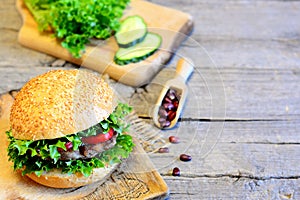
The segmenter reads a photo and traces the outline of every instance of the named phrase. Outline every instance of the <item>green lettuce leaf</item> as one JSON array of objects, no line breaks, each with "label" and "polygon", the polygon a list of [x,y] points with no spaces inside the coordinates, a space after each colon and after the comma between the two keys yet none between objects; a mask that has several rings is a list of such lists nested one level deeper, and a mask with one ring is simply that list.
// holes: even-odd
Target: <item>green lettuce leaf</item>
[{"label": "green lettuce leaf", "polygon": [[[6,132],[8,139],[10,142],[7,149],[9,160],[14,162],[13,166],[14,170],[23,169],[22,174],[24,175],[28,173],[35,173],[38,177],[45,171],[49,171],[53,169],[62,169],[62,172],[70,174],[80,172],[85,176],[89,176],[94,168],[104,167],[116,163],[121,162],[121,158],[127,158],[132,150],[134,146],[131,135],[123,134],[129,127],[124,120],[125,116],[131,111],[131,107],[126,104],[119,103],[114,112],[110,115],[106,121],[107,127],[102,127],[101,123],[97,124],[97,128],[91,126],[91,129],[100,129],[106,132],[112,127],[118,129],[118,134],[116,140],[116,145],[112,148],[99,154],[98,156],[90,159],[64,160],[60,160],[59,148],[66,150],[65,144],[68,142],[72,142],[73,146],[73,150],[78,150],[80,145],[82,144],[80,137],[83,136],[84,132],[94,132],[88,130],[60,138],[33,141],[29,140],[21,140],[15,139],[12,135],[10,130]],[[112,116],[114,120],[110,120]]]},{"label": "green lettuce leaf", "polygon": [[85,51],[85,45],[89,42],[91,38],[106,39],[119,29],[120,25],[120,19],[122,16],[124,10],[130,1],[131,0],[56,0],[25,0],[26,5],[34,17],[38,25],[40,31],[48,31],[49,29],[54,32],[54,37],[58,38],[61,42],[61,45],[69,51],[75,58],[81,57],[81,53]]}]

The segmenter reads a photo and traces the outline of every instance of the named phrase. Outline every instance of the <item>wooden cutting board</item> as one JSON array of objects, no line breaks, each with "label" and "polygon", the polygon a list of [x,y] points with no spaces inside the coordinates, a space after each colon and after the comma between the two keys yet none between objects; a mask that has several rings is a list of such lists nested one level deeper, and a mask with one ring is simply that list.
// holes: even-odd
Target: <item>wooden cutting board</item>
[{"label": "wooden cutting board", "polygon": [[140,145],[138,141],[135,141],[136,146],[128,159],[124,162],[121,165],[103,184],[97,183],[82,187],[69,189],[59,189],[49,188],[38,184],[26,177],[24,177],[12,170],[12,162],[8,161],[7,153],[6,149],[8,145],[5,133],[5,131],[9,129],[8,121],[9,111],[13,101],[12,95],[6,94],[0,96],[0,156],[1,160],[0,171],[0,199],[24,199],[29,200],[34,199],[61,200],[66,199],[70,200],[77,199],[84,199],[88,200],[105,199],[109,200],[114,199],[122,200],[133,199],[150,199],[155,198],[160,199],[164,199],[168,197],[168,187],[153,165],[148,156]]},{"label": "wooden cutting board", "polygon": [[193,27],[192,17],[189,15],[180,11],[172,9],[141,0],[131,0],[131,2],[124,14],[123,18],[132,15],[139,15],[144,18],[150,32],[154,32],[160,34],[162,37],[162,44],[160,49],[154,54],[142,62],[121,66],[114,63],[113,59],[118,46],[113,36],[107,40],[96,45],[88,45],[86,52],[81,59],[75,59],[71,57],[67,50],[61,47],[55,38],[51,37],[51,33],[40,33],[37,28],[37,24],[23,2],[23,0],[17,0],[17,8],[23,19],[23,24],[19,32],[18,42],[27,47],[68,61],[102,73],[107,73],[112,78],[122,83],[132,86],[140,86],[149,83],[151,80],[170,58],[182,42],[191,31]]}]

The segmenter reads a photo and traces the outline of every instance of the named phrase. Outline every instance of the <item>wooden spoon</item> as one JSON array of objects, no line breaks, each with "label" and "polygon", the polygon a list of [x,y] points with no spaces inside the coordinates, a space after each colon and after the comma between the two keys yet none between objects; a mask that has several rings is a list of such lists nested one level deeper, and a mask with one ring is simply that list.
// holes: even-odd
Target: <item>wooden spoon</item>
[{"label": "wooden spoon", "polygon": [[[176,68],[176,74],[174,78],[168,81],[167,81],[162,90],[153,110],[153,120],[155,125],[159,128],[164,129],[168,129],[173,128],[176,124],[184,106],[186,98],[188,94],[188,87],[186,86],[186,82],[189,77],[192,73],[194,69],[193,62],[185,58],[186,59],[182,58],[178,61]],[[160,110],[160,107],[162,107],[163,101],[165,97],[170,91],[175,91],[176,93],[175,97],[179,100],[178,102],[178,106],[176,112],[175,118],[171,117],[172,120],[168,120],[166,116],[174,115],[175,110],[171,112],[171,110],[168,115],[165,109]],[[163,113],[164,114],[159,114],[159,113]]]}]

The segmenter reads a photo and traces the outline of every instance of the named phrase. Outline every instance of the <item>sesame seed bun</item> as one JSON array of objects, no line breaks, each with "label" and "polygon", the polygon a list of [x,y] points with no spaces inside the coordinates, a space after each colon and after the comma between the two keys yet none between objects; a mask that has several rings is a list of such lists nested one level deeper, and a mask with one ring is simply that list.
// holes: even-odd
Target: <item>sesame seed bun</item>
[{"label": "sesame seed bun", "polygon": [[78,132],[87,129],[105,119],[112,113],[116,106],[117,100],[112,89],[100,76],[85,70],[53,70],[32,79],[24,85],[17,95],[11,109],[10,120],[12,131],[12,136],[17,139],[28,140],[53,139],[58,138]]},{"label": "sesame seed bun", "polygon": [[86,185],[97,182],[97,184],[102,184],[107,178],[120,164],[121,163],[117,163],[105,168],[95,168],[90,176],[86,177],[83,174],[79,173],[69,175],[69,174],[62,173],[61,170],[55,169],[52,170],[48,172],[44,172],[41,176],[38,177],[35,173],[27,174],[25,175],[29,177],[29,178],[42,185],[55,188],[69,188],[78,187]]}]

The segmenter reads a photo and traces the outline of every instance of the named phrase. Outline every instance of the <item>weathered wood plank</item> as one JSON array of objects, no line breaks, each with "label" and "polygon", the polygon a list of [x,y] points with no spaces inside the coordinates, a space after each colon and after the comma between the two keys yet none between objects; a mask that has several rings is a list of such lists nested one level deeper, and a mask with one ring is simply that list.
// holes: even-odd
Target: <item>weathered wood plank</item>
[{"label": "weathered wood plank", "polygon": [[[148,156],[140,144],[138,144],[143,142],[134,138],[135,147],[128,159],[124,160],[121,164],[112,174],[98,182],[78,188],[62,189],[58,189],[45,187],[34,182],[27,177],[22,177],[18,173],[13,171],[13,163],[8,160],[7,149],[8,142],[5,136],[5,131],[9,130],[9,124],[8,120],[9,116],[10,108],[14,100],[13,94],[5,94],[0,96],[0,132],[2,136],[0,139],[0,156],[3,160],[0,166],[0,199],[90,199],[133,199],[137,198],[146,199],[156,198],[160,199],[164,199],[168,197],[168,187],[158,172],[157,172]],[[144,125],[142,121],[137,121],[136,117],[132,117],[127,120],[132,123],[130,131],[133,137],[140,138],[143,134],[139,127]],[[150,133],[144,132],[146,137]]]},{"label": "weathered wood plank", "polygon": [[15,5],[15,1],[13,0],[2,0],[2,2],[0,6],[0,11],[1,9],[0,15],[1,19],[4,19],[0,21],[0,31],[12,29],[11,30],[17,31],[21,25],[21,22],[19,14],[16,11]]},{"label": "weathered wood plank", "polygon": [[4,66],[0,67],[0,82],[1,80],[0,89],[0,94],[3,94],[12,90],[16,90],[21,88],[24,84],[32,78],[36,76],[44,73],[50,70],[61,69],[68,69],[73,68],[68,66],[64,67],[40,67],[36,66],[32,67],[20,67],[16,68],[11,66]]},{"label": "weathered wood plank", "polygon": [[[297,19],[299,19],[299,2],[261,2],[249,4],[228,1],[211,3],[196,2],[184,3],[181,8],[181,2],[165,1],[168,6],[182,9],[182,10],[191,12],[195,19],[195,30],[192,37],[207,49],[212,58],[221,66],[266,67],[273,67],[279,65],[286,68],[286,65],[295,65],[299,59],[299,45],[297,45],[300,31],[297,25]],[[9,27],[13,25],[13,30],[17,31],[20,26],[21,20],[16,12],[11,18],[19,23],[3,23],[3,26]],[[11,13],[11,7],[4,7],[3,17],[7,14]],[[290,12],[283,12],[289,8]],[[9,6],[15,6],[11,2]],[[2,34],[6,36],[11,34]],[[251,23],[247,22],[251,19]],[[282,16],[281,12],[285,15]]]},{"label": "weathered wood plank", "polygon": [[[210,61],[202,55],[203,50],[201,48],[205,49],[206,52],[220,69],[221,70],[234,67],[239,68],[247,68],[255,70],[258,69],[295,69],[299,65],[300,55],[300,42],[298,37],[290,39],[288,38],[271,38],[267,39],[235,38],[217,38],[193,34],[190,39],[183,44],[179,52],[192,58],[200,66],[206,66],[213,67]],[[300,31],[290,34],[300,35]]]},{"label": "weathered wood plank", "polygon": [[[299,131],[299,120],[290,121],[268,121],[204,122],[199,123],[195,122],[181,122],[177,129],[165,131],[162,136],[167,140],[170,135],[176,135],[181,139],[181,143],[177,144],[169,144],[170,153],[165,154],[153,153],[150,157],[170,187],[170,196],[174,199],[287,199],[299,199],[299,183],[300,173],[298,165],[300,161]],[[178,179],[171,176],[172,167],[180,167],[182,176]],[[183,153],[188,154],[192,156],[192,161],[186,163],[179,160],[179,155]]]},{"label": "weathered wood plank", "polygon": [[[271,119],[289,117],[297,115],[298,97],[290,88],[298,88],[297,83],[299,80],[299,70],[297,66],[300,56],[298,52],[300,52],[299,46],[297,42],[297,26],[287,25],[291,28],[285,28],[287,34],[283,37],[269,35],[270,38],[256,39],[238,36],[239,32],[233,32],[231,37],[223,37],[219,38],[213,34],[202,34],[201,31],[214,32],[208,28],[212,21],[209,20],[223,20],[222,15],[227,16],[230,6],[234,7],[235,12],[243,10],[242,16],[247,17],[256,9],[259,16],[252,17],[264,17],[267,5],[270,5],[269,9],[274,9],[278,12],[283,9],[293,5],[297,11],[297,3],[283,3],[277,4],[273,2],[258,2],[259,5],[267,4],[261,7],[257,5],[229,2],[228,8],[223,8],[218,12],[214,12],[218,9],[217,2],[196,4],[193,0],[191,4],[186,4],[183,8],[189,8],[194,6],[205,12],[196,12],[197,16],[200,15],[213,16],[213,19],[209,18],[205,20],[207,24],[200,24],[194,27],[204,27],[195,31],[191,38],[198,40],[207,50],[209,54],[219,67],[220,77],[224,79],[224,86],[227,103],[226,108],[227,118],[234,119],[261,119],[265,117]],[[0,93],[19,88],[30,78],[53,68],[47,67],[57,60],[56,59],[40,53],[29,50],[20,46],[16,41],[17,29],[18,31],[17,23],[9,23],[14,25],[9,29],[1,29],[4,36],[0,38],[3,45],[1,49],[1,67],[0,80],[5,80],[0,82]],[[209,81],[208,77],[203,77],[195,76],[196,72],[190,82],[193,90],[196,85],[195,93],[201,92],[202,96],[197,101],[200,113],[193,114],[194,106],[187,107],[185,113],[189,114],[183,117],[200,118],[214,118],[223,117],[224,113],[216,113],[216,116],[211,114],[212,105],[209,104],[212,98],[208,95],[209,91],[205,82],[205,78]],[[202,51],[199,57],[198,45],[186,43],[181,49],[179,53],[184,52],[193,59],[196,64],[199,74],[207,72],[213,67],[209,59],[204,56]],[[9,2],[3,9],[3,14],[12,12],[14,4]],[[210,28],[219,29],[219,34],[224,32],[222,23],[218,23]],[[289,14],[284,13],[293,19],[298,17],[294,11]],[[216,90],[222,92],[222,87],[220,81]],[[12,17],[16,21],[20,20],[18,15],[14,14]],[[272,96],[274,104],[269,104],[270,95]],[[202,23],[201,18],[197,17],[196,23]],[[279,89],[275,87],[282,83],[285,84]],[[253,97],[249,96],[249,91],[253,91]],[[269,23],[262,21],[261,24],[269,25]],[[244,78],[249,78],[250,75],[250,80],[246,82]],[[256,36],[261,38],[259,31]],[[179,6],[182,4],[178,3],[173,5]],[[1,26],[6,26],[3,21]],[[218,13],[216,17],[213,12]],[[249,35],[255,37],[254,33]],[[248,24],[250,28],[253,25]],[[31,69],[35,66],[35,70]],[[266,68],[265,72],[262,68]],[[289,103],[286,99],[290,99]],[[245,8],[252,8],[249,10]]]},{"label": "weathered wood plank", "polygon": [[[298,166],[300,158],[299,134],[299,121],[267,121],[221,122],[181,122],[175,129],[163,132],[162,137],[166,140],[171,135],[175,135],[179,137],[181,141],[179,144],[166,144],[170,149],[170,153],[166,154],[150,153],[150,156],[155,165],[155,169],[159,170],[168,183],[175,192],[171,193],[172,198],[178,198],[188,197],[192,199],[215,197],[225,198],[229,196],[238,198],[240,194],[247,195],[289,195],[296,196],[297,186],[289,182],[299,179],[300,172]],[[202,178],[207,182],[221,186],[214,189],[217,196],[207,196],[208,193],[202,193],[199,187],[190,189],[185,187],[186,183],[194,185],[201,184]],[[170,174],[171,169],[176,166],[181,169],[181,178],[174,182]],[[191,162],[185,163],[178,160],[178,156],[182,153],[187,153],[193,157]],[[291,192],[286,194],[276,193],[278,188],[282,192],[284,188]],[[277,187],[272,189],[269,194],[263,193],[273,185]],[[234,192],[229,194],[221,191],[231,188]],[[6,102],[10,101],[8,94],[4,99]],[[184,190],[177,190],[177,187],[185,188]],[[211,185],[207,185],[208,189],[212,190]],[[225,178],[227,184],[223,184]],[[244,179],[247,181],[239,182]],[[186,196],[188,194],[193,196]]]},{"label": "weathered wood plank", "polygon": [[[265,68],[273,69],[278,68],[282,69],[299,66],[300,56],[299,42],[300,28],[299,24],[300,14],[300,1],[251,1],[251,3],[243,1],[205,1],[190,1],[186,2],[174,1],[165,1],[160,3],[166,6],[180,8],[189,13],[194,17],[195,25],[195,29],[191,37],[204,48],[215,62],[222,70],[226,67],[235,67],[260,69]],[[203,64],[203,60],[199,59],[199,54],[197,51],[198,45],[189,43],[187,48],[184,48],[183,52],[194,57],[196,62]]]},{"label": "weathered wood plank", "polygon": [[[299,118],[300,97],[298,92],[294,91],[300,91],[300,87],[298,83],[300,82],[300,72],[298,68],[290,69],[261,69],[233,68],[218,69],[202,67],[197,68],[188,83],[190,89],[188,99],[181,118],[188,119],[205,119],[216,120],[231,119],[235,120],[286,119],[294,119]],[[157,98],[164,82],[174,74],[174,69],[166,69],[159,74],[153,81],[153,83],[149,85],[143,90],[141,89],[133,95],[130,101],[140,115],[147,116],[151,116],[151,105],[155,104]]]},{"label": "weathered wood plank", "polygon": [[[247,69],[239,69],[233,68],[220,71],[219,76],[220,80],[214,80],[210,77],[214,75],[209,68],[204,68],[195,71],[189,82],[190,94],[182,116],[183,118],[204,119],[242,119],[246,120],[253,119],[291,119],[299,117],[300,97],[296,91],[300,90],[299,86],[300,78],[298,69],[292,70],[273,70],[259,69],[255,70]],[[130,99],[130,102],[135,108],[140,115],[149,116],[151,113],[151,106],[155,103],[162,85],[168,78],[172,77],[173,71],[166,70],[161,73],[160,79],[154,80],[155,84],[147,85],[146,90],[140,89],[131,97],[134,90],[119,83],[116,87],[122,88],[122,95]],[[52,69],[58,69],[55,67],[35,67],[35,71],[28,68],[18,68],[17,72],[12,68],[9,67],[5,68],[1,67],[0,72],[1,80],[5,80],[1,88],[3,92],[12,89],[19,89],[31,78]],[[216,93],[211,93],[212,88]],[[222,97],[224,102],[220,101]]]},{"label": "weathered wood plank", "polygon": [[15,0],[2,0],[0,7],[0,18],[4,20],[0,20],[0,31],[1,35],[0,40],[1,45],[0,48],[0,67],[10,66],[16,68],[21,67],[25,67],[34,66],[38,63],[46,63],[50,60],[53,60],[54,58],[41,53],[30,50],[21,46],[17,41],[17,35],[22,23],[21,17],[17,11],[15,6],[16,2]]},{"label": "weathered wood plank", "polygon": [[195,18],[195,31],[193,35],[198,35],[205,40],[208,38],[233,40],[237,39],[268,40],[272,38],[285,39],[298,39],[300,30],[299,23],[300,12],[299,14],[300,5],[300,1],[279,1],[257,0],[252,1],[234,0],[227,0],[223,1],[213,0],[190,0],[186,1],[174,0],[166,1],[152,0],[152,2],[184,11],[184,12],[188,12]]},{"label": "weathered wood plank", "polygon": [[[296,91],[300,91],[299,84],[300,80],[299,69],[274,70],[260,69],[255,70],[235,68],[220,70],[219,80],[212,79],[214,72],[209,68],[203,68],[195,71],[189,82],[190,94],[182,116],[183,118],[204,119],[242,119],[246,120],[253,119],[291,119],[299,117],[300,97]],[[153,81],[154,83],[147,86],[146,90],[140,89],[131,97],[134,92],[132,88],[119,84],[115,87],[120,87],[124,97],[131,98],[130,102],[135,108],[139,115],[148,116],[151,114],[151,106],[155,103],[162,85],[167,79],[171,78],[174,71],[168,69],[161,72],[161,75]],[[35,67],[35,71],[28,68],[19,68],[17,73],[14,68],[0,68],[0,72],[1,80],[6,80],[1,88],[4,92],[10,89],[18,89],[31,78],[52,69],[58,69],[55,67],[48,68],[42,67]],[[220,101],[223,97],[224,102]],[[212,93],[212,89],[216,92]]]},{"label": "weathered wood plank", "polygon": [[0,18],[6,20],[0,20],[0,44],[1,42],[0,49],[0,95],[11,90],[18,89],[27,81],[31,78],[37,75],[45,72],[52,69],[56,69],[51,67],[53,62],[55,64],[56,59],[52,57],[23,47],[17,41],[17,37],[19,29],[21,26],[21,18],[15,7],[15,0],[4,0],[0,6]]},{"label": "weathered wood plank", "polygon": [[[300,161],[300,151],[299,120],[295,121],[271,121],[223,122],[181,122],[176,129],[166,131],[162,134],[167,142],[169,136],[174,135],[179,137],[181,142],[178,144],[172,144],[168,143],[164,145],[169,147],[170,153],[153,153],[149,156],[162,175],[170,175],[170,170],[174,167],[179,167],[184,177],[239,175],[251,178],[264,179],[272,177],[277,178],[300,177],[300,170],[298,166]],[[179,160],[179,155],[183,153],[188,154],[192,156],[192,161],[187,163]]]},{"label": "weathered wood plank", "polygon": [[225,177],[203,177],[185,178],[181,178],[165,177],[166,182],[172,189],[170,192],[171,199],[191,199],[195,200],[204,199],[216,199],[229,200],[236,199],[238,200],[243,199],[247,200],[254,199],[300,199],[300,195],[299,193],[300,189],[299,185],[300,183],[299,179],[279,179],[257,180],[237,177],[233,178]]},{"label": "weathered wood plank", "polygon": [[[177,53],[191,57],[198,67],[188,83],[194,94],[202,94],[195,98],[191,96],[182,116],[183,120],[176,129],[163,132],[163,138],[167,141],[168,135],[178,135],[183,141],[179,144],[168,145],[171,153],[165,154],[150,153],[151,159],[162,174],[170,189],[172,199],[300,199],[299,176],[299,163],[300,158],[299,140],[299,119],[300,45],[299,41],[300,31],[299,21],[300,17],[300,1],[262,0],[247,1],[239,0],[229,0],[225,1],[213,0],[190,0],[186,1],[174,0],[161,1],[151,0],[152,2],[184,11],[189,13],[194,17],[195,27],[191,40],[187,40]],[[46,70],[51,69],[51,65],[56,59],[46,55],[23,48],[16,42],[17,32],[21,24],[21,20],[14,7],[15,0],[5,0],[0,6],[0,17],[8,19],[0,21],[0,94],[20,87],[31,77]],[[145,116],[149,116],[148,109],[155,100],[162,81],[171,77],[172,73],[162,71],[163,76],[156,84],[136,89],[116,84],[125,99],[131,102],[139,113]],[[178,160],[178,155],[183,152],[192,155],[193,159],[190,163],[184,163]],[[183,175],[179,178],[170,176],[170,170],[175,166],[180,166]],[[222,103],[223,92],[225,95],[226,115],[218,110],[225,104],[211,104],[219,99]],[[208,54],[218,67],[214,66],[206,55]],[[170,68],[174,68],[176,58],[171,63]]]}]

